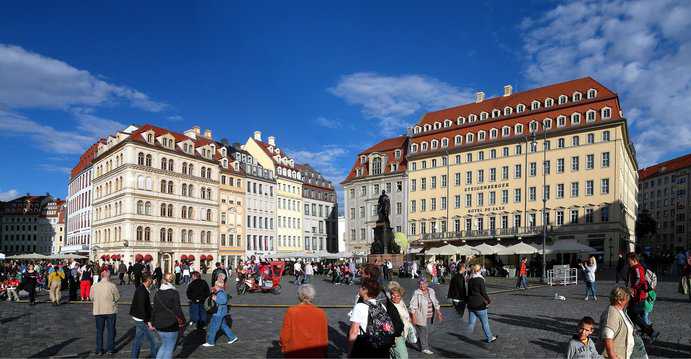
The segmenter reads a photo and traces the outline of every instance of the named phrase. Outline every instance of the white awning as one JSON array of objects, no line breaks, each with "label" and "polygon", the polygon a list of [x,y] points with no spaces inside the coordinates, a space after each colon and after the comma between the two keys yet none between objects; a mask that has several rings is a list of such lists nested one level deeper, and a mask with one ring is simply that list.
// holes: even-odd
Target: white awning
[{"label": "white awning", "polygon": [[575,240],[557,240],[554,245],[546,246],[545,252],[546,254],[557,253],[593,253],[597,251],[597,250],[589,246],[580,243]]}]

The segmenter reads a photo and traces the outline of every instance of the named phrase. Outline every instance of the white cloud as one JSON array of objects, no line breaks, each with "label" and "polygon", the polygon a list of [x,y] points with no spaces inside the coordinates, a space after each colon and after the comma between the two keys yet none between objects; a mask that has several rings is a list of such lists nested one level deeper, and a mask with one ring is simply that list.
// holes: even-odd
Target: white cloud
[{"label": "white cloud", "polygon": [[337,129],[342,127],[342,125],[339,121],[325,118],[320,116],[315,121],[316,124],[322,127],[328,128],[331,129]]},{"label": "white cloud", "polygon": [[52,164],[41,164],[37,166],[37,168],[43,171],[50,172],[56,172],[68,175],[71,173],[71,168]]},{"label": "white cloud", "polygon": [[94,142],[94,136],[72,131],[66,131],[58,130],[50,126],[47,126],[31,120],[20,114],[1,110],[0,108],[0,134],[6,136],[25,136],[30,139],[44,151],[60,154],[80,154],[90,145]]},{"label": "white cloud", "polygon": [[378,120],[382,133],[387,136],[399,134],[411,124],[411,116],[425,111],[436,110],[469,102],[473,99],[472,91],[465,89],[460,89],[431,77],[416,75],[386,76],[373,73],[362,72],[343,76],[335,87],[327,89],[333,94],[344,99],[351,104],[361,106],[363,114],[369,118]]},{"label": "white cloud", "polygon": [[0,201],[8,201],[16,198],[19,197],[18,191],[15,189],[11,189],[11,190],[0,192]]},{"label": "white cloud", "polygon": [[342,207],[344,202],[343,191],[340,183],[347,175],[349,169],[344,162],[351,154],[342,146],[328,145],[318,151],[298,150],[288,150],[287,152],[299,163],[307,163],[324,176],[327,180],[331,181],[335,188],[339,205],[339,211],[342,211]]},{"label": "white cloud", "polygon": [[108,105],[121,101],[127,102],[130,106],[152,112],[158,112],[166,108],[166,104],[152,100],[145,94],[129,87],[111,84],[98,78],[87,71],[78,69],[62,61],[43,56],[12,45],[0,44],[0,100],[0,104],[10,108],[32,108],[67,109],[73,106],[97,106]]},{"label": "white cloud", "polygon": [[605,0],[566,1],[541,16],[523,20],[522,25],[524,48],[527,58],[525,77],[536,86],[586,76],[591,76],[619,94],[625,115],[630,121],[640,165],[646,166],[674,154],[691,148],[691,124],[688,120],[688,115],[691,111],[691,72],[688,67],[691,56],[691,2],[674,0],[640,1]]},{"label": "white cloud", "polygon": [[173,121],[175,122],[184,120],[184,118],[182,116],[178,115],[172,115],[167,117],[168,120]]}]

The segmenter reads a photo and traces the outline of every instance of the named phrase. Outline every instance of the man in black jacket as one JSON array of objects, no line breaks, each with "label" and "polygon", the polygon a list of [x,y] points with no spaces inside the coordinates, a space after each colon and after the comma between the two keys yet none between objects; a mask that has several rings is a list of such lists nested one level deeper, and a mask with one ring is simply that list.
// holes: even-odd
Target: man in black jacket
[{"label": "man in black jacket", "polygon": [[134,277],[135,287],[139,287],[141,285],[142,275],[144,268],[143,264],[139,261],[133,265],[132,269],[132,273]]},{"label": "man in black jacket", "polygon": [[202,328],[206,325],[207,315],[203,305],[205,300],[210,296],[210,289],[207,283],[201,278],[201,274],[196,271],[192,273],[192,282],[188,285],[186,293],[189,300],[190,306],[189,310],[190,312],[190,325],[196,323],[198,328]]},{"label": "man in black jacket", "polygon": [[142,285],[136,288],[130,309],[130,314],[135,323],[135,327],[136,331],[132,346],[132,357],[137,359],[144,336],[148,340],[151,350],[151,356],[155,357],[158,349],[158,345],[153,334],[154,329],[151,323],[151,314],[152,310],[150,296],[148,289],[154,280],[147,274],[142,275]]},{"label": "man in black jacket", "polygon": [[466,306],[467,295],[466,286],[466,270],[465,263],[460,262],[457,267],[457,272],[453,276],[450,282],[447,298],[451,299],[454,307],[461,318],[461,320],[465,312]]}]

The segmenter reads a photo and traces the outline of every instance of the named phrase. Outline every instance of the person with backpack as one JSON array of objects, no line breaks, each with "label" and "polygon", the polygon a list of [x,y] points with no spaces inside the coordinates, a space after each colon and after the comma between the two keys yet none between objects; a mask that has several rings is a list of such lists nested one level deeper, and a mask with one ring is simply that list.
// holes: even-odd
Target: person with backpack
[{"label": "person with backpack", "polygon": [[161,285],[154,297],[151,321],[153,326],[158,333],[161,340],[161,344],[157,352],[156,359],[171,359],[178,339],[184,331],[185,318],[181,307],[179,294],[177,290],[174,286],[174,275],[171,273],[166,273],[162,279]]},{"label": "person with backpack", "polygon": [[498,338],[492,334],[489,324],[487,308],[491,301],[486,291],[485,281],[481,274],[482,268],[480,264],[475,264],[472,268],[472,273],[467,284],[468,290],[467,294],[468,324],[466,331],[469,334],[473,332],[476,321],[479,317],[483,331],[486,337],[486,343],[492,343]]},{"label": "person with backpack", "polygon": [[196,271],[192,273],[193,281],[187,286],[186,294],[189,301],[189,305],[190,325],[196,324],[198,328],[202,328],[206,325],[207,319],[207,313],[203,306],[205,301],[210,295],[210,288],[205,280],[201,279],[201,274]]},{"label": "person with backpack", "polygon": [[229,339],[228,344],[232,344],[238,341],[239,339],[232,331],[226,322],[225,318],[228,313],[228,297],[224,290],[225,286],[225,276],[220,276],[218,277],[214,287],[214,293],[211,297],[207,299],[205,306],[208,310],[207,313],[211,315],[211,321],[209,327],[206,343],[203,344],[204,347],[211,347],[215,346],[216,336],[220,328]]},{"label": "person with backpack", "polygon": [[[659,332],[654,330],[652,325],[647,324],[643,318],[644,312],[645,301],[651,288],[649,281],[656,282],[656,278],[651,270],[648,275],[646,270],[639,261],[636,253],[628,253],[627,258],[629,270],[627,282],[632,293],[632,298],[628,308],[627,313],[636,326],[640,328],[642,332],[654,340],[659,336]],[[657,283],[652,283],[653,288]]]},{"label": "person with backpack", "polygon": [[348,336],[348,349],[351,358],[389,358],[390,354],[390,350],[395,344],[395,329],[394,324],[384,304],[377,300],[382,290],[381,286],[376,278],[365,278],[362,282],[359,292],[360,299],[351,313],[350,317],[351,325]]},{"label": "person with backpack", "polygon": [[434,290],[429,287],[425,278],[421,277],[418,282],[418,288],[413,294],[410,304],[411,320],[416,329],[419,344],[418,346],[420,351],[425,354],[430,355],[434,353],[430,350],[429,336],[432,330],[435,318],[439,321],[443,320],[441,309]]}]

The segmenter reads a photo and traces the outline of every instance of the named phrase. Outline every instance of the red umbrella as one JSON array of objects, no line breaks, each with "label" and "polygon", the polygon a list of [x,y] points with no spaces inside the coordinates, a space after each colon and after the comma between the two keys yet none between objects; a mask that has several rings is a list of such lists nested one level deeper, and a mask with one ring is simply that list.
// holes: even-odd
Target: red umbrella
[{"label": "red umbrella", "polygon": [[188,258],[190,261],[194,261],[195,260],[195,256],[193,255],[189,255]]},{"label": "red umbrella", "polygon": [[200,257],[201,262],[202,261],[205,261],[207,258],[207,256],[202,254]]},{"label": "red umbrella", "polygon": [[106,261],[110,260],[110,255],[104,255]]},{"label": "red umbrella", "polygon": [[150,262],[154,259],[153,258],[150,254],[146,254],[144,258],[144,259],[146,262]]},{"label": "red umbrella", "polygon": [[140,262],[145,258],[140,254],[136,254],[135,259],[136,262]]},{"label": "red umbrella", "polygon": [[100,258],[103,260],[105,260],[106,256],[104,255],[103,254]]},{"label": "red umbrella", "polygon": [[213,260],[213,256],[211,255],[207,255],[206,259],[209,261],[212,261]]},{"label": "red umbrella", "polygon": [[184,255],[180,255],[182,256],[180,257],[182,261],[184,261],[188,259],[187,255],[183,254]]},{"label": "red umbrella", "polygon": [[115,254],[111,256],[111,259],[114,260],[114,261],[119,259],[119,255]]}]

